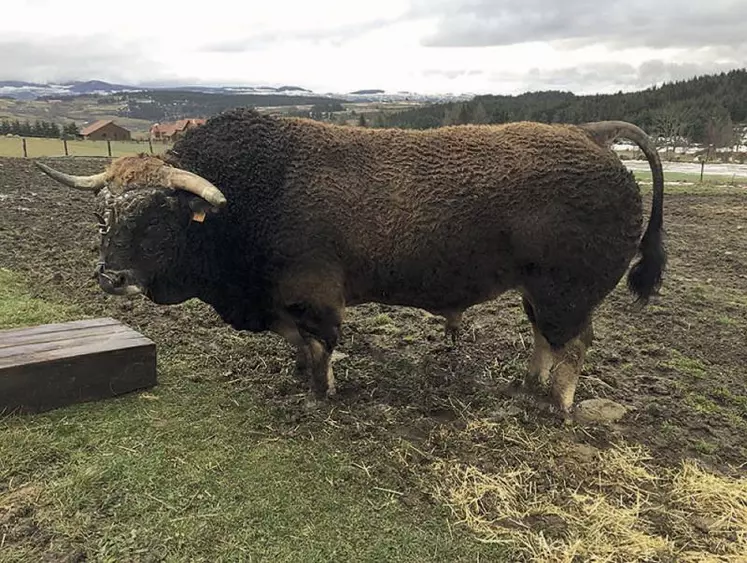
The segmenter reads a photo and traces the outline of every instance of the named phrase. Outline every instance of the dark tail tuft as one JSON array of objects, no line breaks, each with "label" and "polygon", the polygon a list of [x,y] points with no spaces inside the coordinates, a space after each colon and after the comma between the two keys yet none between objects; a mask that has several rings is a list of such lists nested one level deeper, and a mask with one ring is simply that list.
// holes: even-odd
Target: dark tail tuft
[{"label": "dark tail tuft", "polygon": [[663,241],[663,232],[661,228],[653,229],[649,226],[639,246],[640,257],[632,267],[628,274],[627,283],[629,290],[637,296],[637,302],[644,305],[648,303],[651,296],[657,293],[662,284],[663,274],[667,261],[667,256]]}]

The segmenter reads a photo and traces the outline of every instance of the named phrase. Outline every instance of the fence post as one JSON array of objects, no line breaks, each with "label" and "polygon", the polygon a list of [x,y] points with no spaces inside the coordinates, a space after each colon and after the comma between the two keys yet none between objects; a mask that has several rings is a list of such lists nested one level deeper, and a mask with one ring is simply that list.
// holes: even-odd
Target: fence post
[{"label": "fence post", "polygon": [[107,143],[108,155],[110,157],[112,156],[111,143],[111,141],[107,139]]},{"label": "fence post", "polygon": [[69,156],[67,141],[66,137],[65,139],[64,137],[63,140],[64,152],[65,156]]},{"label": "fence post", "polygon": [[27,151],[27,147],[26,138],[22,138],[23,155],[25,159],[28,156]]},{"label": "fence post", "polygon": [[153,154],[153,148],[152,143],[150,139],[148,139],[149,148],[150,152],[150,154]]}]

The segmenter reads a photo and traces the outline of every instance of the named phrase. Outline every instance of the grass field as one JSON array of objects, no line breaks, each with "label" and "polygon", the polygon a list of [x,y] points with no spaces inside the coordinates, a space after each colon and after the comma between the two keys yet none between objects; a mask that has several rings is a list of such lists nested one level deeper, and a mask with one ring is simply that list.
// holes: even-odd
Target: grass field
[{"label": "grass field", "polygon": [[[711,186],[720,186],[724,185],[729,186],[747,186],[747,172],[740,174],[735,174],[731,176],[722,174],[712,174],[704,173],[702,181],[699,173],[679,172],[665,172],[665,181],[670,184],[686,183],[691,184],[703,184]],[[650,171],[641,171],[635,170],[634,174],[640,181],[650,183],[652,176]]]},{"label": "grass field", "polygon": [[[26,138],[27,154],[29,158],[65,156],[63,140],[58,139],[36,138]],[[68,140],[68,156],[103,157],[108,157],[108,149],[106,141]],[[147,142],[125,141],[111,141],[112,157],[123,156],[150,152],[150,148]],[[23,157],[23,146],[21,138],[11,137],[0,137],[0,157]],[[152,143],[153,153],[159,154],[168,149],[171,145],[162,143]]]},{"label": "grass field", "polygon": [[[469,561],[497,550],[470,542],[464,534],[450,534],[444,512],[433,507],[420,514],[408,511],[393,492],[376,487],[376,481],[324,430],[314,434],[274,428],[273,411],[253,400],[199,382],[211,378],[210,367],[190,345],[160,351],[160,386],[153,391],[98,404],[75,406],[39,416],[5,420],[0,425],[3,438],[0,451],[0,561],[40,561],[44,553],[56,560],[82,553],[94,561],[150,561],[162,556],[175,560],[211,561],[226,560],[320,561],[337,560],[402,561],[445,559]],[[20,276],[3,269],[0,273],[0,328],[79,318],[86,313],[72,306],[34,298]]]},{"label": "grass field", "polygon": [[[626,406],[628,413],[614,424],[563,424],[535,398],[512,390],[510,382],[524,374],[532,334],[513,293],[467,312],[465,339],[454,348],[443,341],[441,320],[416,310],[371,305],[349,311],[337,361],[338,397],[315,410],[304,408],[304,384],[294,379],[292,352],[278,337],[234,332],[200,301],[162,308],[142,299],[126,300],[104,295],[91,278],[98,243],[89,195],[64,189],[34,170],[29,160],[0,158],[0,328],[103,315],[116,317],[154,340],[158,345],[159,386],[145,392],[32,416],[5,416],[0,423],[0,561],[480,561],[558,562],[583,561],[742,561],[747,549],[747,397],[745,333],[747,329],[747,193],[727,185],[667,188],[664,213],[671,263],[661,296],[640,314],[630,310],[630,297],[621,285],[595,316],[597,338],[585,368],[577,400],[602,397]],[[102,166],[97,159],[69,159],[60,167],[71,173],[92,173]]]}]

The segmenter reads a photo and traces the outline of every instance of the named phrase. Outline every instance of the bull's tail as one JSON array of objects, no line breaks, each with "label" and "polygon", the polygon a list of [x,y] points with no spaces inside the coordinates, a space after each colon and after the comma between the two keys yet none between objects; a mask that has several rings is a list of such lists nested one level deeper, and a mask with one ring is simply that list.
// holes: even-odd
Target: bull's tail
[{"label": "bull's tail", "polygon": [[639,303],[646,304],[652,295],[656,293],[660,287],[667,260],[667,256],[663,241],[663,210],[664,180],[662,167],[658,152],[646,133],[635,125],[622,121],[602,121],[579,125],[598,143],[607,147],[617,138],[626,138],[636,143],[645,155],[651,168],[653,183],[653,193],[651,213],[647,227],[639,245],[640,257],[630,270],[627,281],[629,290],[636,295]]}]

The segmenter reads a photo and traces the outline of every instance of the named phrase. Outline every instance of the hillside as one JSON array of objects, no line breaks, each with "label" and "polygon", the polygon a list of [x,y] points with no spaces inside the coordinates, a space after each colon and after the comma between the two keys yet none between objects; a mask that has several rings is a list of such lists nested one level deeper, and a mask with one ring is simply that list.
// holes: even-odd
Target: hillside
[{"label": "hillside", "polygon": [[695,143],[711,142],[718,146],[728,146],[736,124],[747,122],[747,68],[718,74],[702,76],[688,80],[674,82],[636,92],[607,95],[576,95],[570,92],[552,91],[533,92],[515,96],[500,96],[490,95],[478,96],[469,101],[430,105],[382,117],[374,122],[378,126],[391,126],[422,129],[462,123],[500,123],[524,120],[577,123],[587,121],[617,119],[632,121],[652,134],[668,138],[682,138]]},{"label": "hillside", "polygon": [[264,94],[213,93],[173,90],[154,90],[138,92],[124,92],[108,94],[85,94],[23,99],[0,98],[0,120],[14,120],[34,122],[41,120],[63,125],[73,122],[80,126],[99,119],[113,119],[136,134],[144,134],[153,122],[174,120],[191,117],[207,117],[231,108],[249,106],[261,108],[283,108],[287,111],[292,111],[300,107],[311,107],[317,104],[322,105],[339,102],[333,98],[310,95],[291,95],[286,93]]}]

